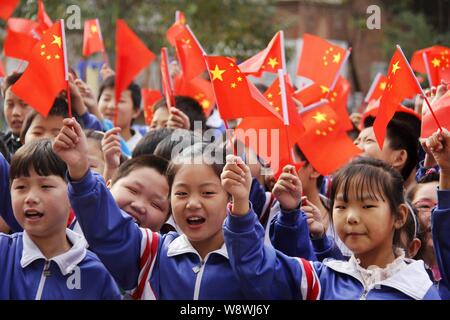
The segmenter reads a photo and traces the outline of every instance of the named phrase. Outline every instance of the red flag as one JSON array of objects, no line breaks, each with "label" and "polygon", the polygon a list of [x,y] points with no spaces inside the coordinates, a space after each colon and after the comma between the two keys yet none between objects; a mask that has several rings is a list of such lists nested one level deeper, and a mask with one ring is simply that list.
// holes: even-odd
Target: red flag
[{"label": "red flag", "polygon": [[220,115],[225,120],[240,118],[251,116],[274,116],[280,119],[282,118],[273,110],[268,102],[263,95],[246,77],[240,70],[233,59],[221,56],[210,56],[205,58],[209,70]]},{"label": "red flag", "polygon": [[169,67],[167,48],[163,47],[161,50],[161,59],[160,63],[161,75],[162,87],[164,95],[166,99],[166,105],[168,106],[175,107],[176,104],[174,95],[173,91],[173,87],[172,80],[170,76]]},{"label": "red flag", "polygon": [[[441,127],[444,127],[450,131],[450,91],[446,91],[448,92],[437,101],[433,105],[433,110],[436,116],[439,120]],[[439,128],[430,111],[428,108],[422,108],[422,117],[421,138],[427,138],[439,129]]]},{"label": "red flag", "polygon": [[311,108],[306,109],[300,113],[303,124],[305,128],[305,132],[296,142],[313,168],[323,175],[329,175],[352,159],[362,151],[355,146],[353,142],[342,129],[342,125],[336,112],[332,109],[330,105],[325,102],[324,103]]},{"label": "red flag", "polygon": [[19,0],[1,0],[0,3],[0,19],[7,21],[9,18],[14,12],[16,8],[19,3]]},{"label": "red flag", "polygon": [[[203,56],[205,52],[192,32],[187,24],[174,23],[167,31],[166,36],[171,46],[177,48],[178,52],[177,53],[180,61],[184,66],[185,75],[189,80],[198,75],[206,69],[206,67]],[[177,44],[178,40],[183,46]]]},{"label": "red flag", "polygon": [[119,102],[121,92],[125,90],[140,71],[153,61],[155,59],[155,55],[145,46],[133,31],[129,28],[124,20],[118,19],[116,27],[116,64],[115,87],[115,100],[117,105]]},{"label": "red flag", "polygon": [[180,75],[175,78],[174,85],[174,94],[182,96],[188,96],[194,98],[201,105],[206,116],[209,116],[212,111],[215,104],[215,100],[213,88],[211,82],[200,77],[197,77],[191,80],[187,80],[183,75]]},{"label": "red flag", "polygon": [[266,48],[254,56],[248,59],[239,65],[239,69],[245,74],[257,76],[261,75],[262,71],[273,73],[277,73],[279,68],[285,70],[285,66],[283,54],[282,39],[283,35],[281,30],[275,34],[275,35],[270,42]]},{"label": "red flag", "polygon": [[29,63],[24,73],[21,77],[11,88],[12,92],[22,99],[28,104],[44,116],[46,116],[50,110],[56,97],[67,85],[66,77],[65,56],[65,46],[61,20],[59,21],[46,31],[41,40],[33,47],[28,59]]},{"label": "red flag", "polygon": [[145,121],[146,125],[150,126],[152,121],[153,111],[153,105],[158,101],[162,99],[161,91],[157,90],[141,88],[141,92],[144,109],[144,113]]},{"label": "red flag", "polygon": [[6,73],[2,62],[0,59],[0,78],[1,78],[5,77]]},{"label": "red flag", "polygon": [[202,53],[193,46],[191,44],[183,42],[182,40],[176,39],[176,52],[184,77],[189,80],[194,78],[199,75],[206,70],[205,60]]},{"label": "red flag", "polygon": [[348,97],[351,90],[351,86],[349,82],[343,77],[339,75],[339,78],[334,89],[329,93],[328,97],[330,105],[334,110],[337,114],[341,123],[343,131],[348,131],[352,129],[353,125],[349,117],[347,107]]},{"label": "red flag", "polygon": [[186,24],[186,20],[184,12],[177,10],[176,12],[175,23],[184,24]]},{"label": "red flag", "polygon": [[382,95],[386,87],[387,83],[387,78],[384,74],[378,73],[375,78],[371,85],[367,94],[364,100],[365,103],[368,103],[373,100],[378,100]]},{"label": "red flag", "polygon": [[100,26],[98,19],[94,19],[90,20],[86,20],[84,25],[83,48],[83,56],[88,56],[96,52],[104,52],[105,50],[102,36]]},{"label": "red flag", "polygon": [[449,50],[449,48],[444,46],[432,46],[419,50],[417,50],[413,55],[411,61],[411,66],[413,70],[421,73],[426,74],[426,69],[425,62],[423,59],[423,53],[438,53],[442,51]]},{"label": "red flag", "polygon": [[386,88],[380,100],[380,105],[376,119],[373,126],[374,132],[381,150],[383,147],[387,125],[394,115],[398,106],[405,98],[409,98],[417,94],[421,93],[421,89],[410,67],[408,62],[405,58],[399,47],[398,46],[390,62],[388,78]]},{"label": "red flag", "polygon": [[41,31],[43,31],[49,28],[54,24],[48,15],[45,10],[44,4],[43,4],[42,0],[38,0],[38,12],[37,17],[39,25]]},{"label": "red flag", "polygon": [[305,33],[303,39],[303,47],[297,71],[297,75],[309,78],[319,85],[323,85],[330,88],[345,59],[347,53],[345,49],[335,45],[319,37]]},{"label": "red flag", "polygon": [[294,93],[294,97],[305,107],[320,101],[320,100],[325,98],[329,92],[329,88],[326,86],[313,83],[313,84],[299,90]]},{"label": "red flag", "polygon": [[39,26],[37,22],[31,20],[19,18],[10,18],[7,23],[7,34],[4,43],[4,48],[5,56],[12,57],[24,60],[28,60],[28,56],[35,44],[39,41],[41,37],[41,33],[37,30]]},{"label": "red flag", "polygon": [[441,79],[447,83],[450,83],[450,48],[446,48],[448,49],[438,51],[426,52],[424,54],[425,65],[427,69],[427,74],[429,78],[430,83],[430,87],[433,86],[437,86],[441,83]]}]

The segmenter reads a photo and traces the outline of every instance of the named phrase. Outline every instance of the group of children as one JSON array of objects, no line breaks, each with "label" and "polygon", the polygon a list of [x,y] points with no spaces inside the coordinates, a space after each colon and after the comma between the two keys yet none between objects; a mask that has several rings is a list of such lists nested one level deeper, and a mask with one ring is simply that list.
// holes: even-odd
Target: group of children
[{"label": "group of children", "polygon": [[[138,127],[133,121],[139,117],[141,96],[139,86],[133,82],[122,94],[118,103],[117,127],[113,127],[114,111],[114,74],[104,79],[96,102],[86,84],[72,75],[70,81],[74,117],[68,117],[67,98],[64,93],[57,97],[48,116],[42,117],[12,92],[11,87],[22,75],[15,72],[3,82],[4,111],[9,131],[1,135],[0,183],[0,299],[309,299],[449,299],[450,239],[447,233],[450,228],[450,133],[445,127],[419,143],[420,119],[414,112],[400,109],[389,124],[383,149],[379,148],[372,128],[374,116],[363,118],[358,126],[361,130],[354,142],[364,153],[330,176],[322,177],[296,144],[293,150],[294,161],[305,163],[299,168],[291,164],[285,166],[277,179],[265,174],[267,165],[254,150],[245,147],[245,154],[236,156],[223,138],[211,144],[194,130],[210,128],[200,105],[191,97],[176,97],[175,106],[167,107],[164,99],[155,105],[151,128]],[[446,94],[448,85],[442,83],[435,96]],[[226,136],[221,126],[214,128],[216,137]]]}]

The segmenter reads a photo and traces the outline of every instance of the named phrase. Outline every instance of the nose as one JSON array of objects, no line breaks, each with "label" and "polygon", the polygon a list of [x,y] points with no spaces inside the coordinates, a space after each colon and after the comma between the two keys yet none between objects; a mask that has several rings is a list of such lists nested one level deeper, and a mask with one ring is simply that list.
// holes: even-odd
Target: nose
[{"label": "nose", "polygon": [[187,209],[192,210],[197,210],[201,208],[201,203],[197,197],[193,196],[191,196],[188,200],[186,206]]},{"label": "nose", "polygon": [[130,206],[131,206],[133,210],[134,210],[141,215],[145,215],[147,213],[147,209],[143,201],[137,200],[136,200],[132,202]]},{"label": "nose", "polygon": [[27,194],[24,201],[26,205],[32,207],[37,204],[38,204],[40,200],[39,199],[38,195],[34,192],[30,190]]},{"label": "nose", "polygon": [[107,109],[113,110],[115,107],[115,99],[111,99],[107,104]]},{"label": "nose", "polygon": [[358,224],[360,220],[359,217],[359,216],[355,210],[349,210],[347,214],[347,223],[350,225],[354,225]]},{"label": "nose", "polygon": [[16,117],[20,117],[21,115],[21,108],[19,104],[18,103],[14,103],[14,105],[12,111],[12,115]]}]

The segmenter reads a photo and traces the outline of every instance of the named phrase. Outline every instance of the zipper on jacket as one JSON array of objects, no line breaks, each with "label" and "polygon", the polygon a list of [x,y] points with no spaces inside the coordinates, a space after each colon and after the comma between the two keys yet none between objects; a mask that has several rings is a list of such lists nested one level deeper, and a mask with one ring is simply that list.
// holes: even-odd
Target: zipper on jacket
[{"label": "zipper on jacket", "polygon": [[200,265],[193,268],[193,271],[197,274],[194,291],[194,295],[193,300],[198,300],[199,298],[199,294],[201,282],[205,264],[205,262],[204,260],[200,260]]},{"label": "zipper on jacket", "polygon": [[369,291],[369,290],[368,288],[364,288],[364,291],[360,297],[359,300],[366,300],[367,295]]},{"label": "zipper on jacket", "polygon": [[35,300],[41,300],[43,289],[45,283],[46,277],[50,276],[50,271],[49,269],[50,265],[50,261],[46,260],[45,262],[43,271],[41,275],[39,284]]}]

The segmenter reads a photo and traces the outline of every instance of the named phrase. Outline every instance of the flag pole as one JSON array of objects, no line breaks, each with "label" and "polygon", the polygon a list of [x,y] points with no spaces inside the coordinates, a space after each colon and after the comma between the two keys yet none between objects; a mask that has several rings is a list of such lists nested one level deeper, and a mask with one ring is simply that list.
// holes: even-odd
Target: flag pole
[{"label": "flag pole", "polygon": [[288,149],[289,149],[288,156],[289,154],[289,161],[291,165],[293,162],[293,157],[290,143],[289,138],[289,118],[287,101],[286,86],[285,87],[284,70],[282,69],[278,69],[278,74],[282,101],[283,119]]},{"label": "flag pole", "polygon": [[341,72],[343,68],[351,53],[352,49],[351,47],[348,49],[347,49],[343,60],[335,76],[327,94],[326,98],[328,99],[329,96],[334,89],[336,85],[339,78]]},{"label": "flag pole", "polygon": [[442,128],[429,102],[429,101],[419,83],[412,69],[401,48],[399,45],[396,45],[396,48],[399,50],[403,57],[406,62],[406,64],[416,83],[420,91],[423,96],[426,103],[435,121],[439,128],[440,132],[442,132]]},{"label": "flag pole", "polygon": [[64,19],[60,19],[61,29],[63,47],[64,61],[65,77],[67,89],[68,112],[70,118],[72,118],[72,109],[71,96],[69,80],[68,62],[67,59],[67,50],[66,41],[65,30]]},{"label": "flag pole", "polygon": [[282,29],[280,32],[280,36],[281,52],[283,70],[284,74],[287,74],[286,66],[285,49],[284,32]]},{"label": "flag pole", "polygon": [[429,66],[426,52],[424,52],[423,51],[422,56],[424,63],[426,71],[426,72],[428,78],[429,84],[430,89],[433,85],[433,83]]},{"label": "flag pole", "polygon": [[379,72],[374,79],[364,99],[362,104],[359,107],[357,111],[358,113],[362,113],[367,107],[368,103],[370,102],[369,99],[375,90],[375,87],[382,75],[383,74]]}]

